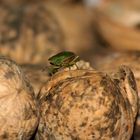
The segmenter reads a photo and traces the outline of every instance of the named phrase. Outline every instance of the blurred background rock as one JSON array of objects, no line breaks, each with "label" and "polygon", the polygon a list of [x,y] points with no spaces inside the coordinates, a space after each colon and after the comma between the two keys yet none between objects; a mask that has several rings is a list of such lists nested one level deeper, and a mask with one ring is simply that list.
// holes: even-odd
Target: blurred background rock
[{"label": "blurred background rock", "polygon": [[64,5],[60,3],[52,2],[47,1],[43,3],[35,2],[31,2],[18,3],[14,4],[14,3],[10,5],[8,2],[4,1],[1,5],[1,27],[0,29],[1,35],[0,39],[1,53],[12,58],[20,63],[28,63],[29,61],[34,64],[37,63],[46,63],[48,57],[57,52],[63,50],[70,50],[80,54],[80,52],[87,50],[94,46],[94,41],[92,29],[92,22],[91,13],[88,8],[87,8],[82,4],[74,4]]},{"label": "blurred background rock", "polygon": [[[103,69],[108,62],[112,62],[116,56],[123,56],[120,54],[126,53],[128,58],[133,51],[136,55],[140,54],[140,0],[41,0],[0,0],[0,53],[11,58],[20,64],[29,64],[46,65],[49,57],[54,54],[61,51],[66,50],[72,51],[79,55],[81,58],[86,60],[90,62],[92,66],[98,69]],[[127,61],[127,59],[123,59],[123,61],[119,61],[119,65],[125,64]],[[132,59],[131,63],[138,62],[138,59]],[[29,70],[24,70],[27,72],[32,71],[31,66]],[[136,67],[140,68],[139,64],[135,63]],[[137,129],[137,135],[140,131]],[[137,140],[140,139],[140,136],[138,136]],[[38,80],[44,82],[44,78],[43,80]]]}]

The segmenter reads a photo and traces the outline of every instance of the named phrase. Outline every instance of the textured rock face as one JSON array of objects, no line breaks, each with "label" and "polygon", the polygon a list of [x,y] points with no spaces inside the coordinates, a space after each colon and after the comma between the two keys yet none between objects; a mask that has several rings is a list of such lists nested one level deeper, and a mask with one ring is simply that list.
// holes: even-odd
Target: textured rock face
[{"label": "textured rock face", "polygon": [[44,86],[41,90],[40,95],[40,104],[41,102],[40,110],[41,116],[38,133],[38,139],[41,140],[49,139],[58,140],[63,140],[61,139],[70,140],[76,139],[83,140],[89,140],[93,139],[98,140],[106,140],[110,139],[115,140],[129,140],[131,137],[136,114],[137,114],[137,93],[135,81],[133,74],[128,67],[121,67],[118,71],[109,76],[109,75],[93,70],[81,70],[67,71],[63,72],[61,71],[51,77],[51,78]]},{"label": "textured rock face", "polygon": [[[130,52],[128,53],[114,53],[114,55],[111,54],[107,59],[104,59],[104,62],[99,64],[98,66],[97,64],[97,68],[101,70],[105,70],[107,72],[108,70],[108,72],[112,70],[113,69],[114,69],[120,65],[126,65],[130,67],[134,73],[137,85],[138,91],[138,96],[140,101],[140,71],[139,73],[140,69],[140,53],[138,52]],[[139,114],[138,114],[134,133],[134,138],[137,140],[139,140],[140,138],[140,133],[139,135],[140,129],[140,108],[139,110]]]},{"label": "textured rock face", "polygon": [[[35,96],[36,97],[38,97],[38,95],[40,91],[40,90],[42,87],[50,77],[50,75],[48,71],[48,65],[21,65],[22,71],[23,69],[24,74],[28,79],[34,90]],[[59,70],[69,71],[70,69],[73,70],[77,69],[77,67],[80,69],[91,69],[89,70],[94,69],[90,66],[89,62],[88,62],[81,60],[77,62],[76,65],[71,66],[70,68],[61,69]]]},{"label": "textured rock face", "polygon": [[5,58],[0,58],[0,139],[3,140],[5,139],[10,140],[17,140],[21,139],[24,140],[28,140],[31,138],[37,127],[39,118],[37,106],[37,103],[35,99],[32,87],[30,85],[23,75],[20,69],[17,65],[17,64],[12,61]]}]

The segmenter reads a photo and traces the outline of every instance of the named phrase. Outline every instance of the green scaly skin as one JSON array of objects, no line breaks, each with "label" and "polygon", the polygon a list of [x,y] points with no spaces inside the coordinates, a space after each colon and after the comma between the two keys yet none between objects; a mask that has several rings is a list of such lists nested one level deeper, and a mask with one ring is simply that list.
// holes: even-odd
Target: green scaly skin
[{"label": "green scaly skin", "polygon": [[79,56],[78,56],[72,52],[66,51],[62,52],[61,52],[53,56],[48,59],[51,65],[51,66],[48,67],[48,70],[51,75],[57,72],[59,69],[69,67],[75,64],[76,64],[77,61],[79,61]]}]

